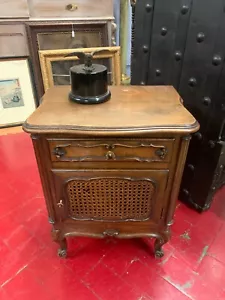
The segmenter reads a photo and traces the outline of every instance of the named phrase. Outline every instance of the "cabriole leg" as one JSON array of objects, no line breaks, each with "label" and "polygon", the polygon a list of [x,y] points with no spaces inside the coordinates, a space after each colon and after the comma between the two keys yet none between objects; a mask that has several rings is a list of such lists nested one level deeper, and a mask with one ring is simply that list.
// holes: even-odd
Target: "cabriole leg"
[{"label": "cabriole leg", "polygon": [[155,257],[160,258],[164,256],[164,252],[163,251],[162,246],[169,241],[170,237],[171,233],[170,235],[170,231],[169,229],[165,231],[156,238],[154,246],[155,256]]},{"label": "cabriole leg", "polygon": [[59,244],[60,248],[58,250],[58,256],[62,258],[66,258],[67,256],[67,242],[65,237],[64,237],[60,234],[60,230],[54,230],[53,228],[52,232],[52,236],[53,240],[54,241]]}]

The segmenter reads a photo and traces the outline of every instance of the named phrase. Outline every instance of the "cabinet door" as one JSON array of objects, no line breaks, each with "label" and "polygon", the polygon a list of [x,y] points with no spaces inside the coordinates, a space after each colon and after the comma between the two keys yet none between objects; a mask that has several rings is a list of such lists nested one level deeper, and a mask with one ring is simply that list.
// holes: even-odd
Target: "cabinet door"
[{"label": "cabinet door", "polygon": [[118,171],[114,170],[73,171],[67,170],[52,170],[55,186],[56,200],[55,207],[58,217],[58,221],[72,219],[82,221],[122,222],[131,221],[153,221],[158,222],[163,215],[164,199],[169,170],[148,170],[144,171],[134,170],[122,170]]},{"label": "cabinet door", "polygon": [[1,0],[0,3],[0,18],[8,18],[21,17],[21,18],[25,17],[29,17],[29,12],[28,7],[27,0]]}]

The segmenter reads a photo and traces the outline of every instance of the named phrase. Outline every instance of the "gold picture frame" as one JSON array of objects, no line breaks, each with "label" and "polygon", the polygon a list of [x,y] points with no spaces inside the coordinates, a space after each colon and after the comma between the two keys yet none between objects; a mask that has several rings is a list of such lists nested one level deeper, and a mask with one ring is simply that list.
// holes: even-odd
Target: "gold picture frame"
[{"label": "gold picture frame", "polygon": [[[78,61],[78,58],[76,56],[64,57],[69,54],[74,52],[74,49],[62,49],[58,50],[39,50],[39,56],[42,75],[45,92],[46,90],[55,85],[53,75],[52,64],[53,62],[68,61]],[[92,52],[98,50],[105,50],[105,52],[99,53],[94,56],[93,60],[103,59],[107,59],[111,62],[109,67],[110,69],[111,79],[112,85],[121,85],[121,77],[120,54],[120,47],[96,47],[94,48],[80,48],[76,51],[87,53]],[[68,71],[67,78],[69,75],[69,69]],[[62,74],[57,76],[63,76]]]}]

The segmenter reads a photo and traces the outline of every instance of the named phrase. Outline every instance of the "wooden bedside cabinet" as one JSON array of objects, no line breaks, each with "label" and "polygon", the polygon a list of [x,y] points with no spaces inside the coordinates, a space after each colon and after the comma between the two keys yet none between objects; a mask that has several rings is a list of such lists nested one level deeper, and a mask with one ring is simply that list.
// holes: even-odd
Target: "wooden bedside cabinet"
[{"label": "wooden bedside cabinet", "polygon": [[146,237],[155,237],[155,255],[159,257],[163,256],[162,245],[166,243],[170,237],[170,230],[187,152],[190,138],[190,134],[198,130],[199,126],[195,119],[183,106],[177,93],[173,87],[149,86],[110,87],[112,95],[111,100],[105,103],[96,105],[83,105],[70,102],[68,98],[70,87],[60,86],[49,89],[46,93],[40,106],[23,125],[24,130],[31,134],[44,191],[50,222],[53,226],[52,235],[54,240],[60,244],[59,256],[65,257],[67,253],[66,238],[72,236],[106,237],[111,236],[121,238]]}]

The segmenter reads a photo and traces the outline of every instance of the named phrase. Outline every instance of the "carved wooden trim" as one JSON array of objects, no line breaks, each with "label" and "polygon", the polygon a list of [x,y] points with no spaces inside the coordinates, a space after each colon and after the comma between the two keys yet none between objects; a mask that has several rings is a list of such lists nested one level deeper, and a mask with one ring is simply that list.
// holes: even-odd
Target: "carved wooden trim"
[{"label": "carved wooden trim", "polygon": [[[150,143],[151,144],[140,143],[136,145],[131,145],[119,143],[110,143],[112,144],[104,143],[98,143],[90,145],[79,143],[70,143],[65,144],[57,144],[54,148],[53,152],[52,152],[58,159],[62,158],[63,161],[73,161],[78,162],[95,160],[100,161],[110,160],[123,161],[129,161],[148,162],[159,161],[164,160],[168,152],[167,147],[163,145],[157,145]],[[104,147],[108,150],[112,150],[116,148],[116,147],[136,149],[137,148],[152,148],[156,149],[155,154],[158,158],[151,157],[149,158],[145,158],[137,156],[117,156],[114,152],[110,151],[109,151],[103,156],[92,156],[94,155],[75,157],[66,157],[66,152],[64,148],[68,148],[66,147],[72,147],[77,148],[75,147],[86,148],[93,148]],[[61,151],[59,150],[61,149],[63,150],[61,154],[61,155],[57,153]],[[109,154],[110,153],[113,155],[109,156]],[[168,142],[168,140],[165,141]]]},{"label": "carved wooden trim", "polygon": [[[104,143],[100,143],[91,145],[76,143],[72,143],[74,144],[61,144],[54,146],[57,147],[64,147],[62,148],[69,147],[76,147],[87,148],[104,147],[107,149],[112,150],[110,149],[115,149],[115,147],[133,148],[139,148],[143,147],[150,148],[167,148],[163,145],[155,145],[151,143],[150,144],[146,144],[142,143],[135,145],[131,145],[119,143],[114,143],[110,144]],[[169,141],[167,140],[166,140],[164,141]]]},{"label": "carved wooden trim", "polygon": [[107,156],[85,156],[83,157],[67,157],[60,160],[59,158],[59,161],[70,162],[78,162],[103,161],[121,161],[146,162],[158,162],[162,161],[163,163],[163,160],[158,158],[146,158],[131,156],[130,157],[126,156],[115,156],[115,158],[111,159],[107,158]]},{"label": "carved wooden trim", "polygon": [[138,136],[146,134],[156,132],[154,133],[160,132],[162,135],[164,132],[168,133],[172,133],[176,132],[178,134],[183,132],[187,132],[187,131],[191,133],[199,128],[199,124],[196,120],[194,123],[187,126],[181,126],[175,125],[167,126],[161,127],[163,126],[140,127],[133,127],[129,128],[119,127],[102,127],[74,126],[70,126],[66,125],[62,126],[35,126],[30,124],[26,122],[24,124],[24,131],[31,133],[33,132],[38,133],[47,133],[56,134],[60,132],[62,134],[70,134],[76,132],[77,138],[80,134],[82,136],[91,134],[97,136],[105,135],[106,130],[107,132],[107,136],[124,136],[125,133],[128,138],[129,134],[133,136],[137,135]]},{"label": "carved wooden trim", "polygon": [[108,229],[110,230],[106,230],[103,232],[103,236],[108,237],[115,237],[119,235],[119,231],[115,229]]},{"label": "carved wooden trim", "polygon": [[[160,249],[170,238],[170,234],[171,236],[170,230],[167,228],[165,228],[162,232],[158,232],[144,233],[146,232],[140,233],[124,233],[118,232],[120,233],[115,236],[117,238],[141,238],[145,237],[152,238],[157,238],[155,239],[159,240],[160,246],[159,244]],[[71,231],[73,232],[68,232],[64,234],[65,237],[80,236],[92,237],[103,238],[105,237],[104,232],[100,233],[81,232],[77,231]]]},{"label": "carved wooden trim", "polygon": [[126,177],[120,176],[104,176],[106,177],[100,176],[96,176],[98,177],[91,177],[87,178],[81,177],[73,177],[69,178],[63,182],[66,184],[67,184],[71,181],[91,181],[103,179],[122,179],[128,181],[139,182],[146,181],[151,182],[154,186],[156,189],[156,182],[153,180],[149,178],[142,178],[136,177],[138,178],[133,177],[129,177],[125,176]]}]

